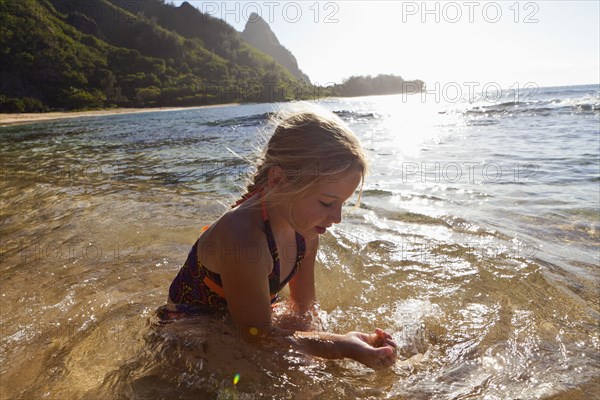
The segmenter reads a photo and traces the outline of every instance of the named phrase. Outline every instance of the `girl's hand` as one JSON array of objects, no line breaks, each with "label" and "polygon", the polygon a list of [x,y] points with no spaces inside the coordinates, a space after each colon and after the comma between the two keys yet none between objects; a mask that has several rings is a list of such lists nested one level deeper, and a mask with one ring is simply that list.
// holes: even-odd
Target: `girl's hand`
[{"label": "girl's hand", "polygon": [[392,336],[377,327],[374,334],[367,334],[359,332],[350,332],[344,335],[342,342],[345,349],[346,356],[360,362],[369,367],[375,369],[380,369],[392,366],[396,361],[396,343],[392,340]]}]

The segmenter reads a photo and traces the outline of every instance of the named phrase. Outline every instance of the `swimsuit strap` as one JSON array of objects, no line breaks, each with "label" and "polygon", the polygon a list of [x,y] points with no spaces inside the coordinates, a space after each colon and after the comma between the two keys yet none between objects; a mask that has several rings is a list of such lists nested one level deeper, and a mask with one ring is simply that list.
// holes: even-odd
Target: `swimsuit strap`
[{"label": "swimsuit strap", "polygon": [[261,200],[263,199],[261,197],[260,204],[261,202],[262,216],[263,222],[268,223],[269,219],[269,218],[265,203]]},{"label": "swimsuit strap", "polygon": [[295,265],[290,273],[283,282],[280,283],[280,287],[284,287],[293,277],[299,269],[305,254],[305,248],[306,246],[304,237],[297,232],[295,233],[296,239],[297,253]]},{"label": "swimsuit strap", "polygon": [[268,246],[274,262],[273,274],[279,279],[280,267],[279,261],[279,257],[273,233],[269,222],[269,218],[265,203],[262,199],[262,192],[263,188],[259,188],[252,192],[245,195],[239,200],[235,204],[233,207],[236,207],[257,194],[260,194],[261,196],[260,202],[262,211],[262,219],[265,224],[265,230],[266,228]]},{"label": "swimsuit strap", "polygon": [[267,210],[265,204],[261,200],[262,213],[262,217],[265,224],[268,245],[274,262],[273,269],[269,279],[273,286],[275,286],[275,291],[279,292],[293,277],[299,269],[301,261],[303,260],[305,253],[306,245],[304,237],[297,232],[295,232],[295,236],[297,251],[296,259],[292,270],[282,283],[280,280],[280,259],[272,229],[270,224]]},{"label": "swimsuit strap", "polygon": [[241,197],[241,199],[237,201],[233,207],[236,207],[257,194],[261,195],[260,203],[261,205],[262,219],[265,225],[268,246],[273,260],[273,268],[272,272],[269,276],[270,284],[276,285],[275,291],[277,292],[289,282],[289,281],[295,274],[299,268],[301,262],[304,257],[306,244],[304,238],[297,231],[295,234],[296,238],[297,254],[295,265],[290,273],[286,278],[284,282],[280,282],[280,260],[273,232],[269,221],[269,217],[265,202],[262,199],[262,187],[256,190]]},{"label": "swimsuit strap", "polygon": [[265,203],[264,203],[261,198],[262,218],[265,224],[265,228],[267,236],[267,241],[270,252],[274,263],[273,267],[272,276],[277,278],[278,283],[280,278],[280,259],[278,253],[274,236],[269,220],[269,218]]}]

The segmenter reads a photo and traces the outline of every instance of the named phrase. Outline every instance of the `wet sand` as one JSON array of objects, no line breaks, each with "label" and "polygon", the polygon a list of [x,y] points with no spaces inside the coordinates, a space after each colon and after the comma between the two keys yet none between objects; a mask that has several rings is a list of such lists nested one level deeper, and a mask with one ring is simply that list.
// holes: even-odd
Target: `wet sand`
[{"label": "wet sand", "polygon": [[16,125],[43,122],[56,120],[86,117],[94,117],[121,114],[126,114],[182,110],[204,108],[232,106],[239,105],[239,103],[229,103],[227,104],[221,104],[190,107],[169,107],[147,108],[120,108],[99,110],[81,111],[50,112],[44,113],[14,113],[0,114],[0,126]]}]

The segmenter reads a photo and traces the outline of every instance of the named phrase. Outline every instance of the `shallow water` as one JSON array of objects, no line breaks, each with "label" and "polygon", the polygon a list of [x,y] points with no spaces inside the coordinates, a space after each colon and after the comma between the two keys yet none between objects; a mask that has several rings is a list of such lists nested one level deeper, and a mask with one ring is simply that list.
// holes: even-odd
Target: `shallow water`
[{"label": "shallow water", "polygon": [[250,156],[265,126],[266,115],[279,105],[254,105],[115,116],[0,128],[1,311],[0,374],[1,398],[28,399],[166,398],[401,399],[589,399],[600,390],[599,216],[599,137],[598,86],[540,89],[522,101],[479,99],[472,103],[440,104],[415,97],[390,96],[323,101],[321,105],[339,114],[360,136],[374,164],[359,208],[349,206],[343,223],[328,231],[317,259],[317,293],[320,304],[319,323],[328,331],[371,330],[377,325],[391,332],[399,345],[400,360],[393,368],[376,373],[352,361],[324,361],[270,345],[258,350],[242,343],[224,320],[204,316],[161,326],[153,316],[202,225],[212,222],[234,200],[248,163],[234,154]]}]

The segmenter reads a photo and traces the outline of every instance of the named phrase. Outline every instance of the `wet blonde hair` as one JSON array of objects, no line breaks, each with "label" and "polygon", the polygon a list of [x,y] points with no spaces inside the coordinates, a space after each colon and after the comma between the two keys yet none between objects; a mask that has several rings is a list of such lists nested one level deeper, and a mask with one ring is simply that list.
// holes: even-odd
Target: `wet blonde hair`
[{"label": "wet blonde hair", "polygon": [[276,201],[275,197],[282,196],[290,196],[295,200],[301,197],[316,183],[336,179],[337,175],[354,168],[361,173],[361,183],[357,205],[360,201],[364,179],[368,171],[368,163],[366,154],[357,136],[336,116],[330,112],[312,106],[302,105],[300,109],[279,112],[271,117],[275,130],[254,165],[254,171],[247,180],[246,193],[241,197],[244,199],[265,188],[268,183],[269,170],[273,167],[280,167],[286,179],[283,188],[275,195],[271,191],[263,196],[271,201]]}]

